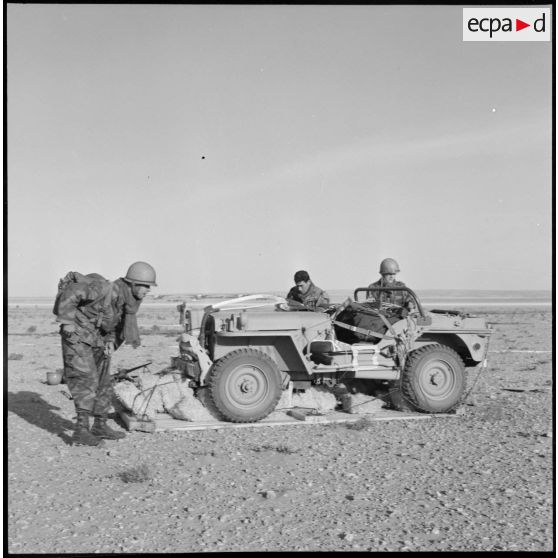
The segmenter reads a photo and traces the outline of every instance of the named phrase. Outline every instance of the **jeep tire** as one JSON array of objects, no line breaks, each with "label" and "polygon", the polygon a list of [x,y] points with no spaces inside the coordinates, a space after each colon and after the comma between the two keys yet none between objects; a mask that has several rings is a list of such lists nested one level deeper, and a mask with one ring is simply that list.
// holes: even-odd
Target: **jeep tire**
[{"label": "jeep tire", "polygon": [[241,348],[229,353],[214,363],[208,375],[207,381],[211,400],[217,409],[226,420],[237,423],[255,422],[266,417],[274,410],[281,395],[282,387],[281,373],[273,360],[266,354],[256,349],[248,348]]},{"label": "jeep tire", "polygon": [[463,361],[457,353],[449,347],[437,344],[433,344],[418,349],[409,354],[401,378],[401,395],[406,404],[409,404],[418,411],[429,413],[441,413],[450,411],[460,404],[465,389],[466,377]]}]

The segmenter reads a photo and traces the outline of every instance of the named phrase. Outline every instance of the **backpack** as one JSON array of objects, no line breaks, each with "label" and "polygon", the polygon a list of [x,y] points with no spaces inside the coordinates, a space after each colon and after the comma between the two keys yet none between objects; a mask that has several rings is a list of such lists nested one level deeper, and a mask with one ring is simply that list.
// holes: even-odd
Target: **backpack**
[{"label": "backpack", "polygon": [[85,275],[78,272],[70,271],[64,277],[59,280],[58,287],[58,291],[54,302],[53,313],[58,316],[61,302],[71,295],[74,286],[79,283],[84,283],[93,288],[99,295],[92,301],[95,303],[104,299],[103,305],[103,309],[100,314],[97,326],[99,326],[103,319],[105,313],[108,313],[111,303],[112,283],[99,274],[93,273]]}]

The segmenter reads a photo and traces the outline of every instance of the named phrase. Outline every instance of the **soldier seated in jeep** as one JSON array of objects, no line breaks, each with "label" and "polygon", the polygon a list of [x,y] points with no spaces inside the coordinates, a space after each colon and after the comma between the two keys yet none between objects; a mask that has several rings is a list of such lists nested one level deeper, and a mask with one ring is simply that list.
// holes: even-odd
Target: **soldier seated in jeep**
[{"label": "soldier seated in jeep", "polygon": [[295,286],[291,288],[286,297],[287,303],[292,306],[302,305],[305,309],[318,312],[323,312],[328,309],[330,305],[329,296],[326,292],[315,285],[311,280],[307,271],[301,270],[295,273],[294,278]]},{"label": "soldier seated in jeep", "polygon": [[369,285],[368,297],[364,303],[351,302],[347,304],[344,310],[339,316],[337,320],[365,331],[379,333],[377,337],[363,333],[363,331],[337,331],[339,339],[347,343],[366,342],[376,344],[388,330],[390,325],[404,318],[415,309],[412,298],[406,290],[401,288],[406,287],[405,283],[396,280],[396,275],[400,270],[397,261],[391,258],[386,258],[381,262],[379,271],[381,279]]},{"label": "soldier seated in jeep", "polygon": [[[381,277],[378,281],[374,282],[369,285],[369,289],[395,287],[406,287],[405,283],[396,280],[396,275],[400,270],[397,261],[391,258],[386,258],[381,262],[379,270]],[[384,290],[382,291],[371,292],[371,296],[377,301],[384,304],[391,304],[399,307],[407,311],[400,317],[405,317],[407,313],[414,310],[414,305],[408,292],[404,290]]]}]

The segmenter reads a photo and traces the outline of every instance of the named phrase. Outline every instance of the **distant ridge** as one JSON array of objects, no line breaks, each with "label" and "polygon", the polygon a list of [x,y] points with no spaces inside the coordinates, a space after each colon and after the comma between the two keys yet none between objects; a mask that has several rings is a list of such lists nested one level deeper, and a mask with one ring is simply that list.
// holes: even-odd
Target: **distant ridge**
[{"label": "distant ridge", "polygon": [[448,289],[443,290],[427,289],[415,290],[419,297],[424,296],[446,297],[450,298],[457,297],[508,297],[515,298],[519,297],[532,298],[552,298],[552,290],[470,290]]}]

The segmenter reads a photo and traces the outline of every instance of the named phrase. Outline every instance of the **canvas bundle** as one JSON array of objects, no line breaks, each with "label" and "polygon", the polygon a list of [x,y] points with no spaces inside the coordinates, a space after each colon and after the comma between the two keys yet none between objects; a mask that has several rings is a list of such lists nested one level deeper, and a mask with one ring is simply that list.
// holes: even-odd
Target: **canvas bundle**
[{"label": "canvas bundle", "polygon": [[215,419],[194,394],[193,390],[187,386],[187,382],[180,378],[176,378],[171,375],[157,375],[147,372],[143,372],[138,375],[133,382],[127,381],[117,383],[114,388],[114,392],[117,399],[126,409],[134,414],[155,418],[158,413],[167,413],[176,419],[190,421],[214,421]]},{"label": "canvas bundle", "polygon": [[182,390],[185,394],[175,405],[168,410],[169,414],[176,419],[190,421],[214,421],[215,419],[208,410],[204,406],[200,400],[196,398],[191,388],[186,388]]},{"label": "canvas bundle", "polygon": [[161,412],[157,405],[157,400],[152,401],[152,390],[142,391],[132,382],[124,381],[117,383],[114,387],[114,394],[117,400],[129,411],[135,415],[142,416],[146,416],[150,418],[155,418],[158,412]]}]

